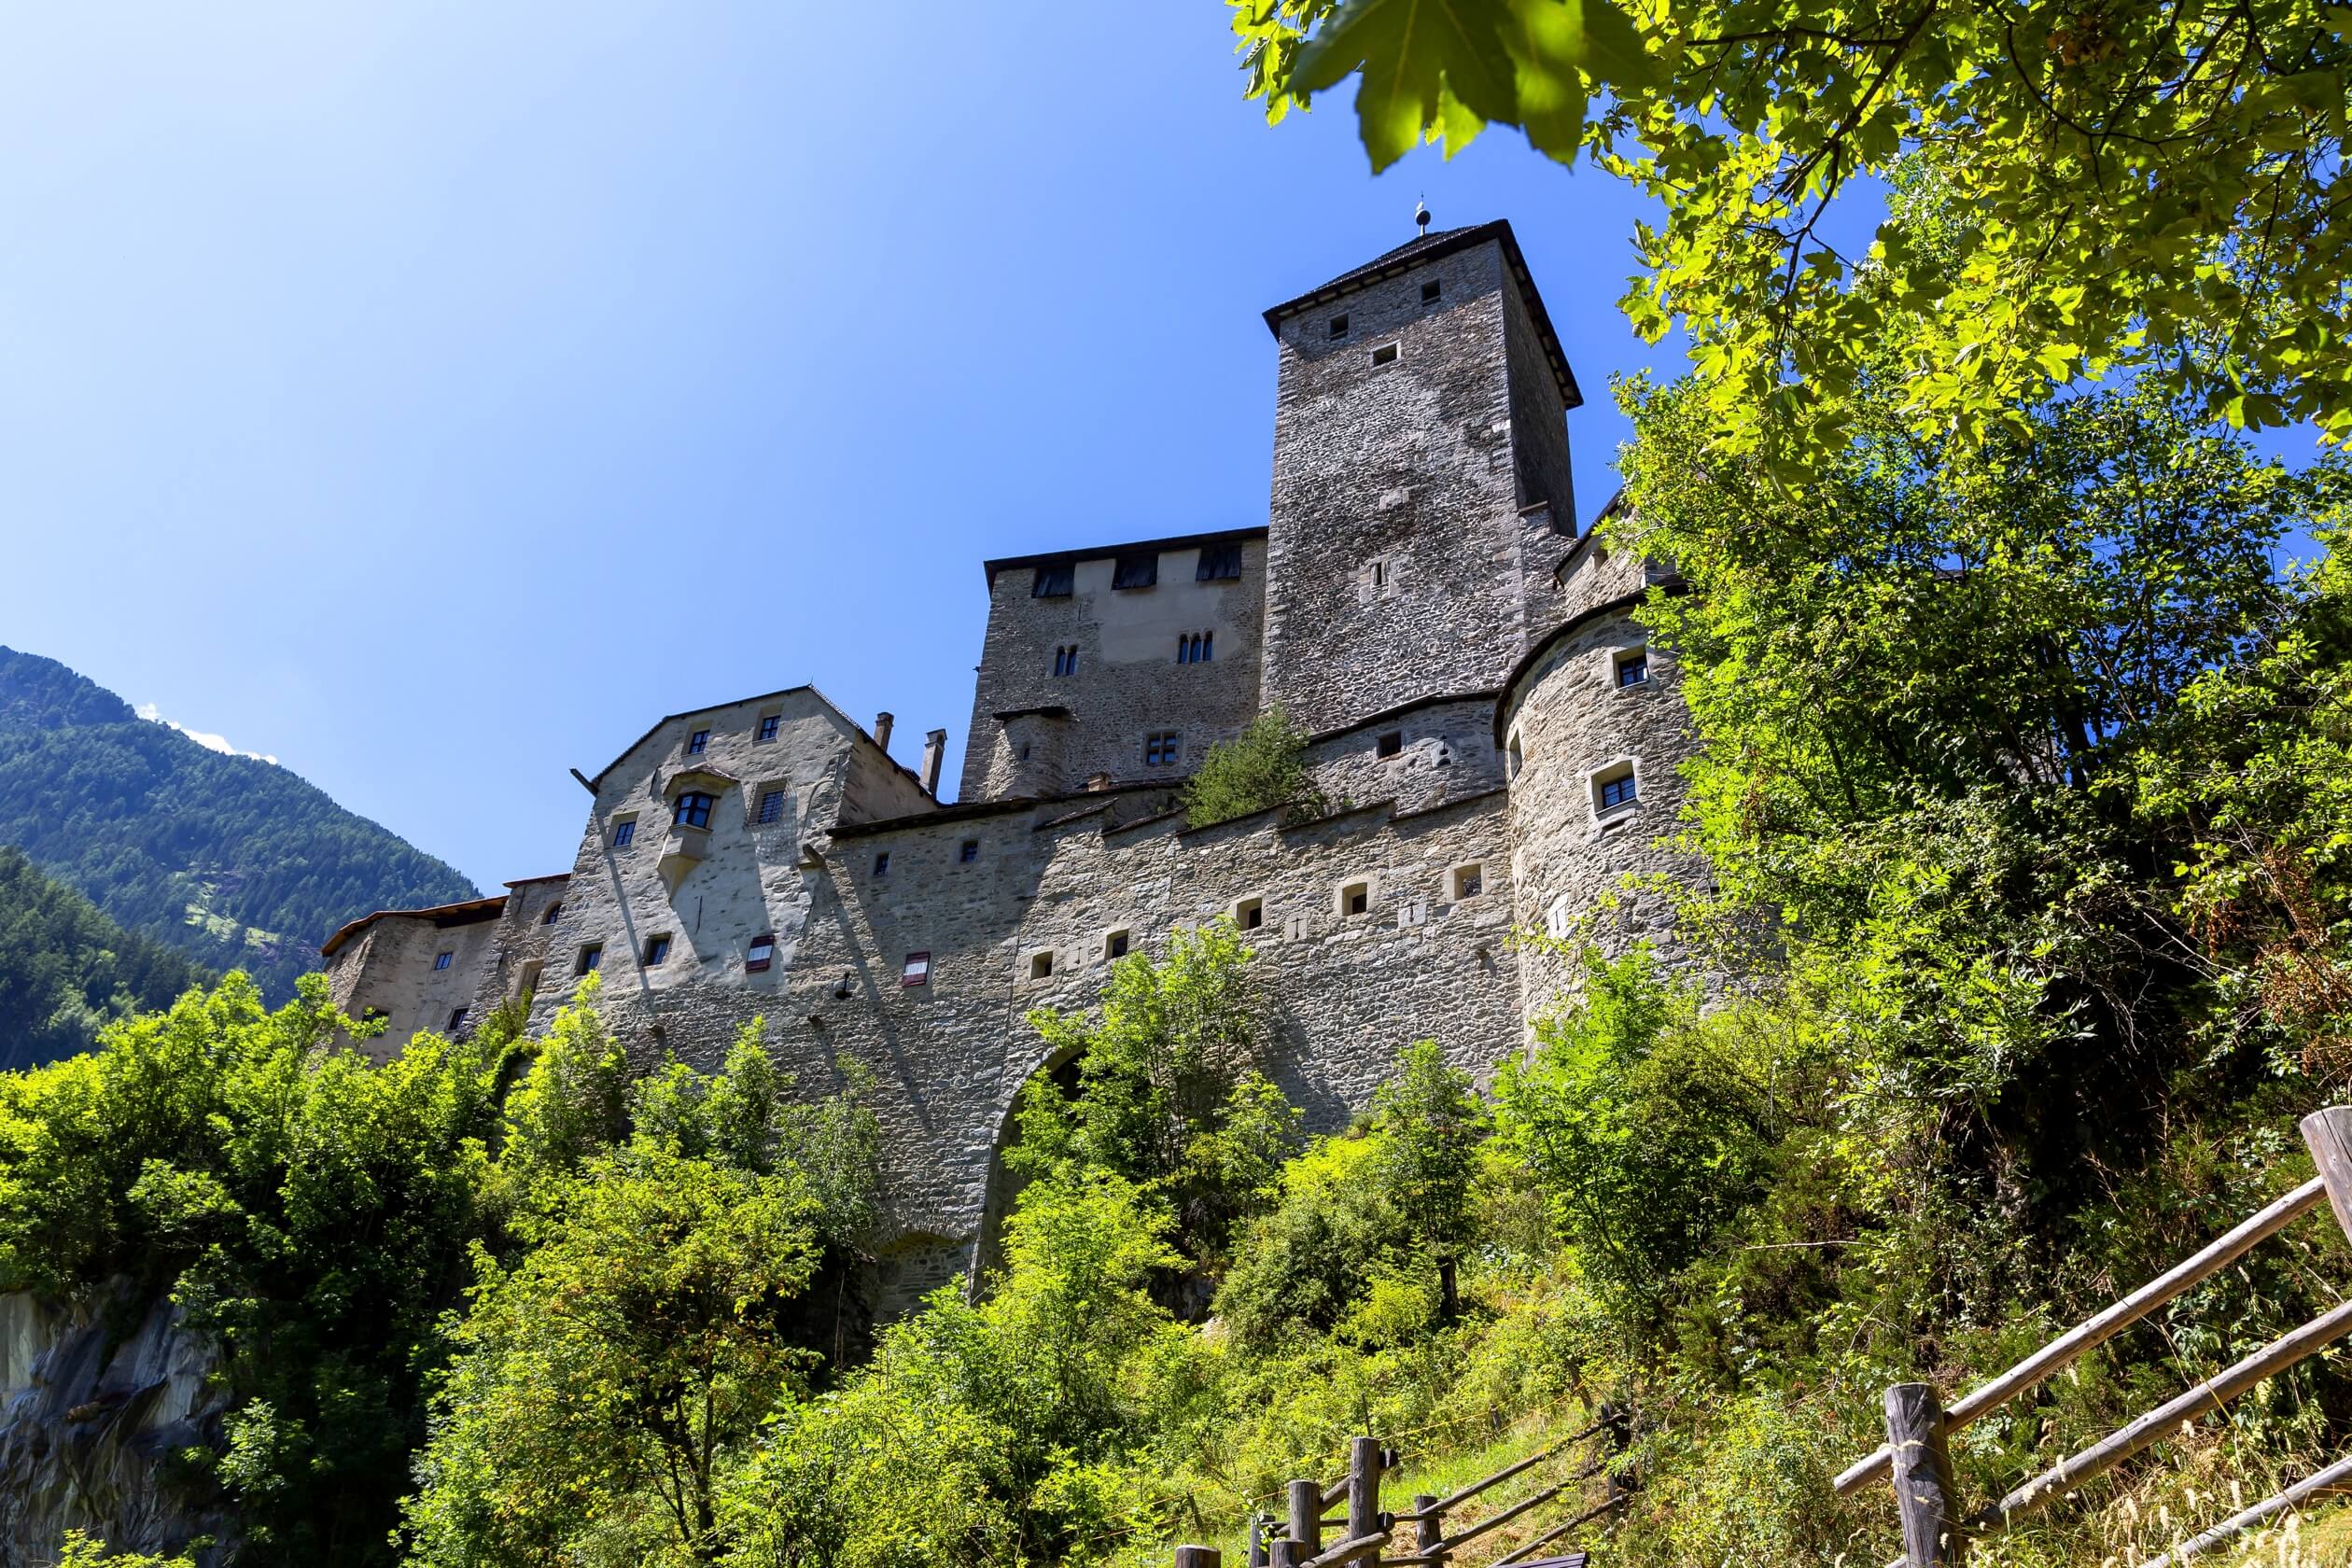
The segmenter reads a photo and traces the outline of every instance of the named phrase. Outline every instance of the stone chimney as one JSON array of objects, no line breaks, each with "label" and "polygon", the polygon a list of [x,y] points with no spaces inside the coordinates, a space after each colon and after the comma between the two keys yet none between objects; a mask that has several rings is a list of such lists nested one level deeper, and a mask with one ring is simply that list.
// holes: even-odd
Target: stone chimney
[{"label": "stone chimney", "polygon": [[872,735],[875,743],[887,753],[889,749],[895,718],[889,710],[877,714],[873,725]]},{"label": "stone chimney", "polygon": [[923,790],[935,797],[946,742],[946,730],[935,729],[926,735],[918,777]]}]

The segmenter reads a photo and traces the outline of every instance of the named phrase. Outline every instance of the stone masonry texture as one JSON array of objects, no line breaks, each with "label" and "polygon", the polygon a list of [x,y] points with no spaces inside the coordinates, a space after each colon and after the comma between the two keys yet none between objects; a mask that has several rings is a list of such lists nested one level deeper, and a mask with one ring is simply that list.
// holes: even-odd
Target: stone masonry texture
[{"label": "stone masonry texture", "polygon": [[[1578,982],[1549,931],[1618,954],[1641,939],[1704,983],[1697,954],[1677,943],[1666,885],[1700,873],[1669,847],[1691,733],[1667,651],[1648,649],[1634,612],[1644,593],[1676,591],[1671,571],[1576,538],[1565,424],[1575,391],[1505,224],[1422,239],[1272,313],[1279,378],[1271,503],[1266,525],[987,562],[989,603],[959,801],[939,802],[859,723],[808,686],[663,718],[589,783],[595,796],[568,873],[520,881],[478,908],[376,914],[338,932],[329,981],[344,1009],[389,1014],[388,1043],[525,999],[537,1031],[595,967],[605,1016],[641,1066],[671,1054],[707,1070],[752,1022],[804,1095],[863,1078],[884,1127],[887,1217],[876,1309],[889,1315],[955,1274],[986,1267],[1007,1195],[1001,1159],[1016,1095],[1049,1062],[1029,1013],[1094,1005],[1116,952],[1162,953],[1172,931],[1225,917],[1244,927],[1266,1024],[1266,1068],[1320,1132],[1344,1125],[1418,1039],[1481,1077],[1525,1046],[1533,1022]],[[1176,789],[1208,748],[1278,702],[1310,734],[1307,766],[1332,814],[1300,825],[1283,808],[1195,831],[1176,807]],[[1202,553],[1239,553],[1239,575],[1201,578]],[[1628,775],[1635,800],[1603,807],[1601,786]],[[1619,674],[1638,650],[1648,678]]]}]

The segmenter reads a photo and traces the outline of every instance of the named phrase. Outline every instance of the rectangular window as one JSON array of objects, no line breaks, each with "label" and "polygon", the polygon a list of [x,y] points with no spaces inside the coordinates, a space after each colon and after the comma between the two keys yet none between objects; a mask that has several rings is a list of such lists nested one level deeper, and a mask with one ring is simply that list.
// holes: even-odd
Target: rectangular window
[{"label": "rectangular window", "polygon": [[1369,901],[1369,882],[1356,882],[1342,887],[1340,898],[1341,914],[1348,917],[1357,917],[1368,914]]},{"label": "rectangular window", "polygon": [[687,791],[679,796],[674,808],[673,824],[694,828],[707,828],[715,800],[710,794],[699,791]]},{"label": "rectangular window", "polygon": [[778,788],[763,791],[760,799],[756,819],[760,825],[773,824],[782,819],[783,811],[784,791]]},{"label": "rectangular window", "polygon": [[777,737],[780,726],[780,714],[772,713],[760,716],[756,738],[759,743],[774,742]]},{"label": "rectangular window", "polygon": [[1370,354],[1370,364],[1375,367],[1384,366],[1395,362],[1399,357],[1400,344],[1393,343],[1376,347]]},{"label": "rectangular window", "polygon": [[1482,866],[1469,865],[1456,868],[1453,874],[1453,896],[1457,901],[1479,896],[1483,890]]},{"label": "rectangular window", "polygon": [[973,863],[978,860],[980,847],[979,841],[966,839],[959,844],[959,860],[960,863]]},{"label": "rectangular window", "polygon": [[1264,922],[1263,901],[1257,898],[1241,900],[1236,906],[1236,923],[1243,931],[1254,931],[1262,928]]},{"label": "rectangular window", "polygon": [[452,966],[454,956],[452,951],[444,950],[436,954],[433,965],[435,971],[446,971]]},{"label": "rectangular window", "polygon": [[1344,339],[1348,335],[1349,326],[1348,315],[1342,314],[1330,318],[1328,335],[1333,340]]},{"label": "rectangular window", "polygon": [[575,974],[583,976],[600,968],[603,950],[602,943],[591,943],[581,946],[579,950],[575,965]]},{"label": "rectangular window", "polygon": [[1053,956],[1051,952],[1042,952],[1031,955],[1029,966],[1029,977],[1033,980],[1050,977],[1053,972]]},{"label": "rectangular window", "polygon": [[770,967],[774,956],[775,939],[773,933],[761,933],[753,939],[747,949],[745,967],[747,973],[763,972]]},{"label": "rectangular window", "polygon": [[688,755],[700,755],[707,751],[709,731],[705,729],[693,732],[689,738],[686,749]]},{"label": "rectangular window", "polygon": [[902,987],[918,987],[927,985],[931,955],[927,951],[908,953],[903,963]]},{"label": "rectangular window", "polygon": [[467,1007],[459,1007],[452,1011],[444,1032],[454,1036],[457,1035],[464,1026],[469,1011]]},{"label": "rectangular window", "polygon": [[1203,547],[1200,552],[1196,577],[1196,581],[1207,581],[1238,580],[1241,576],[1242,552],[1239,544]]},{"label": "rectangular window", "polygon": [[1069,562],[1056,565],[1041,566],[1035,569],[1032,590],[1032,597],[1056,597],[1071,595],[1074,588],[1074,566]]},{"label": "rectangular window", "polygon": [[1121,556],[1116,558],[1112,586],[1115,589],[1138,589],[1155,586],[1156,582],[1157,554],[1154,553]]},{"label": "rectangular window", "polygon": [[1629,770],[1620,775],[1599,780],[1597,798],[1600,809],[1604,812],[1635,805],[1637,800],[1637,785],[1632,772]]},{"label": "rectangular window", "polygon": [[1425,304],[1437,301],[1441,295],[1441,280],[1429,280],[1421,284],[1421,301]]},{"label": "rectangular window", "polygon": [[1074,676],[1077,671],[1079,661],[1079,648],[1075,645],[1057,646],[1055,651],[1054,674],[1057,678]]},{"label": "rectangular window", "polygon": [[1646,683],[1646,648],[1637,648],[1619,654],[1616,662],[1616,685],[1621,689],[1635,687]]},{"label": "rectangular window", "polygon": [[1127,956],[1130,945],[1130,932],[1124,929],[1109,932],[1105,937],[1104,953],[1106,960],[1114,961]]},{"label": "rectangular window", "polygon": [[1154,732],[1146,735],[1143,759],[1146,768],[1160,768],[1176,766],[1181,754],[1181,732]]},{"label": "rectangular window", "polygon": [[625,848],[632,845],[637,822],[634,817],[616,819],[612,828],[611,844],[614,848]]},{"label": "rectangular window", "polygon": [[665,933],[651,937],[647,942],[643,960],[646,967],[656,967],[665,962],[672,947],[672,938]]},{"label": "rectangular window", "polygon": [[1377,743],[1377,756],[1380,758],[1390,758],[1397,755],[1401,752],[1402,741],[1401,732],[1389,732],[1379,736]]},{"label": "rectangular window", "polygon": [[890,853],[886,851],[876,853],[874,861],[872,875],[876,877],[884,876],[888,874],[890,861]]}]

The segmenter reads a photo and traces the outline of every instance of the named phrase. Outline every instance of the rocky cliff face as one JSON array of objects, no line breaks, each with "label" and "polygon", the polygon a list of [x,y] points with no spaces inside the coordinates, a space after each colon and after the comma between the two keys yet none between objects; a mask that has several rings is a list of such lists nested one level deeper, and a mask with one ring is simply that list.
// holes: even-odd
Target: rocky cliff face
[{"label": "rocky cliff face", "polygon": [[44,1568],[54,1561],[64,1531],[80,1528],[119,1550],[170,1552],[205,1535],[221,1539],[195,1554],[202,1568],[215,1568],[233,1555],[225,1517],[193,1513],[162,1475],[178,1450],[193,1443],[217,1440],[225,1393],[209,1382],[215,1360],[209,1343],[180,1327],[180,1311],[167,1301],[138,1302],[119,1287],[83,1304],[55,1304],[23,1293],[0,1295],[0,1568]]}]

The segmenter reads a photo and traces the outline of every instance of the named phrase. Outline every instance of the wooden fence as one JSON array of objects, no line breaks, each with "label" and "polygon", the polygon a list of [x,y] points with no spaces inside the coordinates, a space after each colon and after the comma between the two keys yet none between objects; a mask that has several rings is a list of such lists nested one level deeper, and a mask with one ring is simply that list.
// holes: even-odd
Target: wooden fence
[{"label": "wooden fence", "polygon": [[[1407,1511],[1384,1511],[1380,1505],[1383,1478],[1400,1463],[1398,1452],[1369,1436],[1351,1438],[1347,1472],[1328,1484],[1310,1478],[1293,1479],[1286,1486],[1287,1519],[1279,1523],[1258,1516],[1251,1520],[1250,1568],[1336,1568],[1354,1564],[1443,1568],[1461,1548],[1606,1473],[1607,1459],[1599,1453],[1561,1480],[1472,1524],[1448,1531],[1447,1519],[1502,1483],[1596,1437],[1621,1448],[1625,1434],[1622,1421],[1604,1420],[1443,1497],[1416,1494]],[[1545,1531],[1491,1564],[1489,1568],[1539,1568],[1533,1554],[1621,1506],[1631,1492],[1611,1477],[1606,1498]],[[1216,1548],[1187,1545],[1175,1548],[1175,1568],[1223,1568]],[[1413,1534],[1409,1549],[1391,1551],[1407,1526]],[[1323,1509],[1344,1499],[1345,1513],[1326,1518]],[[1332,1545],[1323,1545],[1326,1532],[1338,1533]]]},{"label": "wooden fence", "polygon": [[[1965,1511],[1953,1483],[1948,1444],[1954,1434],[2068,1366],[2085,1353],[2221,1270],[2324,1201],[2348,1237],[2352,1237],[2352,1107],[2332,1107],[2305,1117],[2300,1127],[2321,1174],[2267,1206],[2192,1255],[1944,1408],[1930,1383],[1900,1383],[1884,1392],[1885,1444],[1835,1478],[1835,1491],[1847,1495],[1883,1474],[1891,1478],[1903,1531],[1903,1555],[1888,1568],[1953,1568],[1963,1561],[1969,1540],[2004,1532],[2080,1485],[2352,1332],[2352,1300],[2345,1301],[2092,1445],[2065,1458],[1972,1514]],[[2214,1526],[2144,1567],[2171,1568],[2310,1498],[2352,1488],[2352,1460],[2347,1458]]]}]

